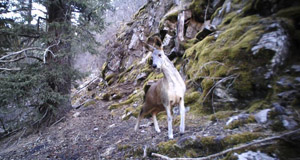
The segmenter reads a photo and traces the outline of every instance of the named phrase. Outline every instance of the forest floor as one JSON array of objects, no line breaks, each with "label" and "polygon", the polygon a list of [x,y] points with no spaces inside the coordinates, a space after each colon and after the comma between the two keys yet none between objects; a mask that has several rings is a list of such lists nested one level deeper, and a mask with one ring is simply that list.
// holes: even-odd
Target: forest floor
[{"label": "forest floor", "polygon": [[[114,102],[109,102],[100,100],[93,104],[85,107],[83,106],[77,109],[73,109],[60,121],[49,127],[40,130],[36,133],[25,135],[22,131],[12,136],[1,141],[0,148],[0,159],[9,160],[30,159],[64,159],[69,160],[82,159],[156,159],[150,156],[151,150],[156,150],[159,143],[168,141],[167,130],[167,124],[166,120],[159,121],[161,133],[156,133],[151,119],[142,119],[140,129],[135,133],[134,126],[136,122],[136,118],[132,117],[128,120],[122,120],[122,116],[125,108],[114,110],[112,113],[107,107]],[[175,140],[190,136],[225,136],[237,133],[252,131],[256,127],[261,127],[263,126],[252,124],[246,125],[232,130],[224,128],[227,120],[210,121],[208,116],[196,116],[188,112],[186,118],[186,131],[184,135],[179,135],[179,130],[178,121],[173,127]],[[142,156],[144,152],[148,155],[144,158]],[[179,117],[174,116],[175,122]]]}]

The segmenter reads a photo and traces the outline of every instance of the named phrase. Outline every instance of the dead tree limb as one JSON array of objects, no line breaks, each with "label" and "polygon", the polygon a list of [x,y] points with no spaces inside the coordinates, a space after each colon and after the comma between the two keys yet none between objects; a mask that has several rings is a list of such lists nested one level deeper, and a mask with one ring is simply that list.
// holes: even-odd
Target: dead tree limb
[{"label": "dead tree limb", "polygon": [[250,146],[261,144],[265,145],[265,143],[276,140],[282,139],[295,134],[299,132],[300,132],[300,129],[298,129],[296,130],[284,133],[280,135],[266,138],[259,140],[254,141],[247,144],[243,144],[239,146],[232,148],[230,148],[221,152],[204,157],[194,158],[171,158],[164,155],[163,155],[156,153],[152,153],[152,156],[155,156],[163,159],[170,160],[207,160],[223,155],[233,151],[235,151],[246,148]]},{"label": "dead tree limb", "polygon": [[22,69],[18,68],[0,68],[0,70],[7,71],[20,71]]},{"label": "dead tree limb", "polygon": [[39,47],[29,47],[31,48],[26,48],[19,51],[13,52],[8,52],[7,55],[0,57],[0,60],[3,60],[11,56],[17,55],[22,53],[26,51],[33,50],[43,50]]}]

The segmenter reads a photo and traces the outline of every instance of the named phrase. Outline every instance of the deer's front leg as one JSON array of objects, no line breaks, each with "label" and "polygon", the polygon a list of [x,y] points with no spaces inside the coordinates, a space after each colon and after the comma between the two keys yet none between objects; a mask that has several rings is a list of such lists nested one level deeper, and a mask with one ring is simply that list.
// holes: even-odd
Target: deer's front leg
[{"label": "deer's front leg", "polygon": [[171,108],[170,103],[166,108],[165,106],[167,114],[168,128],[168,135],[169,139],[173,139],[173,134],[172,123],[172,119]]},{"label": "deer's front leg", "polygon": [[185,130],[185,111],[184,100],[185,99],[181,98],[180,103],[180,115],[181,119],[180,124],[180,133],[183,134]]}]

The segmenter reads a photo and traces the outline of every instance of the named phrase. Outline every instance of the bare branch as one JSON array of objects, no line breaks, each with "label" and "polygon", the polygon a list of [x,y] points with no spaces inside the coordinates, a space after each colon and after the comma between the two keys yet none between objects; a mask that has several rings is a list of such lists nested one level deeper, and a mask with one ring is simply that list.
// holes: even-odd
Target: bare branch
[{"label": "bare branch", "polygon": [[254,145],[263,146],[267,144],[265,143],[272,141],[287,138],[285,137],[291,136],[295,134],[299,134],[297,133],[300,132],[300,129],[299,129],[292,131],[276,136],[266,138],[259,140],[254,141],[247,144],[243,144],[239,146],[225,150],[221,152],[204,157],[194,158],[171,158],[160,154],[154,153],[152,153],[152,156],[154,156],[162,158],[168,160],[207,160],[212,159],[217,157],[228,153],[231,152],[246,148]]},{"label": "bare branch", "polygon": [[3,60],[11,56],[17,55],[22,53],[26,51],[33,50],[42,50],[42,48],[38,47],[29,47],[31,48],[26,48],[19,51],[13,52],[8,52],[7,55],[4,56],[0,58],[0,60]]},{"label": "bare branch", "polygon": [[18,68],[0,68],[0,70],[9,71],[20,71],[22,69]]},{"label": "bare branch", "polygon": [[55,57],[54,53],[49,49],[55,46],[59,45],[60,41],[59,39],[58,42],[47,47],[44,52],[44,56],[43,61],[45,65],[46,61],[47,53],[50,52],[53,56],[54,57]]},{"label": "bare branch", "polygon": [[228,80],[233,79],[235,79],[239,76],[237,75],[233,75],[226,77],[220,80],[212,86],[208,93],[207,93],[203,99],[202,103],[203,101],[204,103],[207,97],[215,88],[216,87],[220,84]]}]

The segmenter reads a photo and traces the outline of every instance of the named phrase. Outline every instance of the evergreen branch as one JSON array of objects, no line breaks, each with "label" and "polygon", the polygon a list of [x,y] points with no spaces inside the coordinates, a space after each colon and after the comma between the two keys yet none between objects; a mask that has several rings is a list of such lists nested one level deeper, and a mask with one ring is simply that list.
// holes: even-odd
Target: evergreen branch
[{"label": "evergreen branch", "polygon": [[164,155],[163,155],[156,153],[152,153],[152,156],[155,156],[163,159],[170,160],[207,160],[215,158],[228,153],[231,152],[246,148],[251,146],[259,144],[263,145],[267,142],[268,142],[272,141],[286,138],[286,137],[294,135],[300,132],[300,129],[296,129],[298,130],[291,131],[277,136],[270,137],[255,141],[251,142],[247,144],[243,144],[239,146],[232,148],[230,148],[221,152],[204,157],[194,158],[171,158]]}]

